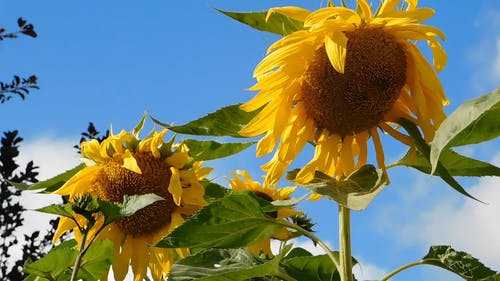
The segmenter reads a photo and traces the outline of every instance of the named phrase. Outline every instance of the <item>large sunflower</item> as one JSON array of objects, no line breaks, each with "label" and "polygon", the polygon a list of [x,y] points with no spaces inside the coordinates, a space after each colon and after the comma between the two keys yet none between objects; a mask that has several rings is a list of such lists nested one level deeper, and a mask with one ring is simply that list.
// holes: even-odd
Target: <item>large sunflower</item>
[{"label": "large sunflower", "polygon": [[[153,132],[147,139],[139,140],[134,134],[123,131],[119,134],[110,136],[101,142],[94,140],[81,144],[81,153],[87,165],[55,192],[61,195],[69,195],[70,200],[88,193],[97,195],[100,199],[120,203],[125,195],[136,195],[155,193],[165,199],[140,210],[135,214],[112,223],[98,235],[98,239],[109,239],[115,243],[115,258],[112,265],[115,280],[124,280],[130,265],[136,281],[143,280],[149,268],[154,280],[159,280],[168,273],[176,255],[181,258],[189,254],[188,249],[170,249],[156,248],[152,246],[163,237],[184,222],[185,217],[191,215],[205,205],[204,189],[199,182],[210,172],[210,168],[202,168],[200,162],[192,162],[188,154],[188,148],[182,144],[165,143],[163,140],[166,130]],[[66,231],[74,230],[76,240],[81,243],[82,236],[73,220],[62,217],[54,238],[55,242]],[[81,224],[85,225],[86,221],[80,216],[76,216]],[[103,224],[102,219],[94,227],[93,232]]]},{"label": "large sunflower", "polygon": [[[229,179],[230,187],[234,190],[247,190],[252,192],[257,196],[270,202],[278,200],[286,200],[290,199],[291,194],[295,191],[296,187],[292,187],[278,188],[274,186],[271,186],[265,183],[261,184],[260,182],[254,181],[246,171],[238,170],[236,173],[232,172],[233,179]],[[249,246],[247,250],[257,255],[263,253],[272,257],[272,253],[270,243],[270,239],[264,239],[264,240]],[[293,208],[289,207],[285,208],[282,208],[270,215],[277,219],[289,219],[293,217],[302,215],[302,212],[294,210]],[[294,234],[285,228],[283,228],[272,234],[271,238],[284,241],[294,237]],[[238,175],[243,177],[241,179]]]},{"label": "large sunflower", "polygon": [[[406,0],[401,9],[397,9],[400,1],[391,0],[383,1],[373,16],[371,6],[364,0],[357,0],[357,9],[353,10],[346,7],[326,7],[312,12],[298,7],[282,7],[269,9],[268,14],[279,13],[304,23],[303,29],[289,34],[269,47],[267,55],[258,65],[254,72],[257,82],[250,90],[261,91],[252,99],[240,107],[247,112],[264,107],[239,133],[246,136],[266,135],[258,142],[257,157],[269,154],[279,145],[273,157],[263,168],[268,174],[266,181],[275,183],[308,142],[315,143],[315,153],[313,159],[298,173],[297,180],[303,182],[311,180],[316,170],[338,178],[348,175],[356,169],[366,164],[368,156],[368,140],[373,139],[378,166],[385,171],[384,154],[378,129],[389,134],[408,146],[413,147],[412,138],[398,131],[395,123],[403,117],[420,127],[427,142],[431,141],[436,129],[445,117],[442,107],[448,103],[436,72],[444,67],[447,57],[437,38],[444,40],[444,34],[437,28],[420,23],[434,15],[434,10],[427,8],[417,8],[417,0]],[[414,43],[419,40],[427,41],[433,54],[433,68],[426,60]]]}]

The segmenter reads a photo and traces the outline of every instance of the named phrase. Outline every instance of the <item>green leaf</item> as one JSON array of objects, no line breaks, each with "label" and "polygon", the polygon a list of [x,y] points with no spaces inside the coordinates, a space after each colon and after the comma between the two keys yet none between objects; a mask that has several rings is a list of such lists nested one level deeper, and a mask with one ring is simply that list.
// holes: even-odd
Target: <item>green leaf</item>
[{"label": "green leaf", "polygon": [[32,190],[45,189],[44,192],[53,192],[59,188],[74,175],[79,171],[83,169],[85,166],[84,164],[80,164],[74,168],[47,180],[43,181],[30,185],[22,183],[17,183],[10,181],[8,181],[11,185],[19,189],[24,190]]},{"label": "green leaf", "polygon": [[150,116],[154,123],[158,125],[178,133],[184,134],[206,136],[228,136],[242,138],[243,136],[239,135],[239,131],[257,114],[259,110],[251,112],[246,112],[240,109],[238,104],[235,105],[228,106],[220,109],[203,117],[183,125],[173,126],[163,123]]},{"label": "green leaf", "polygon": [[104,225],[108,225],[124,216],[122,214],[122,209],[119,205],[109,201],[106,201],[98,200],[99,207],[99,211],[105,216],[105,220]]},{"label": "green leaf", "polygon": [[83,257],[81,265],[78,272],[78,278],[81,278],[83,280],[96,281],[100,279],[109,269],[113,261],[114,257],[114,245],[112,241],[108,240],[99,240],[92,243]]},{"label": "green leaf", "polygon": [[253,28],[261,31],[265,31],[276,34],[281,35],[287,35],[303,28],[303,22],[298,21],[278,13],[273,13],[266,22],[267,11],[257,12],[233,12],[216,9],[219,12]]},{"label": "green leaf", "polygon": [[189,148],[190,155],[196,160],[201,161],[208,160],[217,159],[229,156],[240,152],[252,145],[256,142],[234,143],[220,143],[213,141],[202,141],[187,139],[183,141]]},{"label": "green leaf", "polygon": [[[326,255],[321,255],[317,256],[298,256],[284,259],[282,262],[282,265],[285,269],[288,275],[289,275],[297,280],[320,281],[332,281],[330,280],[340,281],[340,276],[337,270],[333,264],[330,258]],[[338,252],[333,253],[338,257]]]},{"label": "green leaf", "polygon": [[[421,135],[416,125],[409,121],[405,119],[400,119],[398,122],[408,133],[414,141],[417,148],[430,163],[430,152],[431,148],[426,142]],[[471,195],[452,177],[446,167],[442,165],[441,161],[438,161],[436,168],[437,174],[440,177],[453,188],[460,193],[466,196],[475,200],[480,201]]]},{"label": "green leaf", "polygon": [[460,276],[466,280],[475,281],[498,280],[499,274],[485,266],[475,258],[465,252],[455,251],[452,247],[440,245],[438,246],[432,246],[426,256],[422,259],[422,263],[440,267],[450,271]]},{"label": "green leaf", "polygon": [[62,216],[70,218],[74,218],[73,217],[72,205],[70,203],[66,203],[66,204],[53,205],[44,207],[36,210],[37,211],[45,213],[53,214]]},{"label": "green leaf", "polygon": [[73,248],[77,245],[76,240],[71,240],[65,242],[53,249],[42,258],[39,260],[24,266],[23,271],[31,276],[36,276],[50,280],[69,280],[71,275],[71,268],[73,265],[78,254],[78,251]]},{"label": "green leaf", "polygon": [[269,261],[262,260],[257,258],[250,253],[242,249],[208,249],[188,257],[174,264],[171,268],[169,280],[176,281],[200,280],[207,281],[229,281],[250,280],[253,278],[268,276],[278,270],[280,258],[279,256]]},{"label": "green leaf", "polygon": [[165,200],[164,198],[160,196],[153,193],[141,195],[128,195],[124,196],[123,206],[121,211],[121,215],[125,217],[134,215],[137,211],[150,205],[158,201]]},{"label": "green leaf", "polygon": [[205,192],[204,197],[207,202],[212,202],[219,199],[224,197],[229,194],[231,190],[220,185],[216,183],[206,180],[205,180],[200,183],[205,187]]},{"label": "green leaf", "polygon": [[[451,176],[500,176],[500,168],[489,163],[464,156],[455,152],[449,148],[445,148],[442,152],[440,157],[440,161],[448,170]],[[429,160],[419,151],[416,152],[416,156],[414,160],[409,150],[406,155],[391,166],[396,166],[401,165],[411,167],[427,174],[431,174],[431,166]],[[436,175],[440,175],[437,171]]]},{"label": "green leaf", "polygon": [[300,185],[316,193],[323,195],[327,198],[336,202],[350,209],[357,210],[361,210],[366,208],[380,191],[383,189],[385,181],[385,177],[380,169],[376,169],[373,165],[365,165],[347,177],[346,179],[339,181],[327,175],[317,171],[313,180],[306,184],[297,182],[296,183],[295,179],[300,169],[291,170],[287,175],[287,180],[288,180],[295,184]]},{"label": "green leaf", "polygon": [[243,247],[258,242],[271,236],[274,232],[283,227],[277,223],[274,219],[261,210],[262,207],[270,206],[271,204],[264,200],[260,200],[252,193],[248,191],[234,191],[229,195],[206,206],[163,239],[157,243],[156,247],[173,248],[210,248],[214,247],[223,248],[234,248]]},{"label": "green leaf", "polygon": [[437,163],[444,148],[452,146],[456,146],[477,143],[493,139],[500,136],[500,100],[500,87],[491,92],[491,93],[469,101],[463,104],[445,119],[438,129],[432,142],[430,154],[430,161],[433,173],[437,168]]}]

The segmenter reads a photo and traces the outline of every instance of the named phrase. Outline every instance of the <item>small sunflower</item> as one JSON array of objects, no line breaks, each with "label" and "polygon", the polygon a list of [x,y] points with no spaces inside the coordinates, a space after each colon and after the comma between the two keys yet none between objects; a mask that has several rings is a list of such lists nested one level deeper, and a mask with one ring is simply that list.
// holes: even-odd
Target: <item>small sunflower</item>
[{"label": "small sunflower", "polygon": [[[447,57],[438,40],[446,38],[439,29],[420,23],[434,15],[434,10],[427,8],[417,8],[417,0],[406,0],[401,9],[396,9],[401,1],[389,0],[382,2],[374,15],[370,5],[364,0],[357,0],[357,9],[353,10],[346,7],[328,7],[313,11],[291,6],[270,9],[267,14],[279,13],[304,23],[303,29],[289,34],[269,47],[266,57],[259,63],[254,72],[257,82],[250,90],[260,91],[255,97],[240,107],[247,112],[262,109],[242,130],[241,134],[247,136],[265,135],[257,145],[257,157],[269,154],[278,146],[274,156],[263,168],[268,174],[266,181],[275,184],[308,142],[315,143],[314,157],[302,168],[297,176],[297,181],[306,182],[312,179],[316,170],[338,178],[346,176],[367,163],[369,138],[373,140],[378,166],[385,171],[384,154],[378,129],[390,135],[414,149],[413,141],[410,137],[400,132],[395,124],[401,118],[407,119],[421,128],[426,141],[431,141],[436,129],[445,117],[443,106],[449,103],[436,73],[444,67]],[[414,43],[420,40],[426,41],[433,53],[433,67],[429,64]]]},{"label": "small sunflower", "polygon": [[[247,190],[252,192],[257,196],[270,202],[278,200],[289,200],[291,194],[295,191],[296,187],[277,188],[266,184],[265,181],[262,185],[260,182],[254,181],[246,171],[238,170],[236,173],[232,172],[233,180],[229,179],[230,187],[234,190]],[[248,247],[249,251],[257,255],[263,253],[272,257],[272,253],[270,245],[270,239],[266,239]],[[288,219],[293,217],[302,215],[302,212],[294,210],[293,208],[287,207],[272,213],[270,215],[277,219]],[[284,241],[296,236],[284,227],[273,234],[271,238]],[[242,176],[244,178],[240,178],[238,175]]]},{"label": "small sunflower", "polygon": [[[206,204],[204,197],[204,189],[199,181],[207,176],[211,169],[201,166],[201,162],[193,162],[188,153],[188,148],[183,144],[164,143],[163,139],[167,130],[153,132],[148,138],[140,140],[134,134],[123,131],[116,135],[112,135],[100,142],[95,139],[81,144],[81,153],[87,166],[76,174],[59,189],[55,193],[68,196],[72,199],[87,194],[93,194],[104,200],[121,203],[125,195],[137,195],[154,193],[166,199],[154,203],[140,210],[132,216],[120,219],[110,224],[99,234],[98,239],[109,239],[115,243],[115,258],[112,265],[115,280],[124,280],[130,265],[136,281],[143,280],[149,268],[154,280],[159,280],[167,274],[174,260],[174,255],[183,258],[189,254],[188,249],[166,249],[153,247],[154,244],[184,222],[186,216],[190,216]],[[72,219],[62,217],[53,240],[57,241],[63,233],[73,230],[77,241],[81,243],[82,235]],[[85,225],[86,221],[80,216],[76,216],[81,224]],[[92,230],[102,226],[103,220],[100,220]]]}]

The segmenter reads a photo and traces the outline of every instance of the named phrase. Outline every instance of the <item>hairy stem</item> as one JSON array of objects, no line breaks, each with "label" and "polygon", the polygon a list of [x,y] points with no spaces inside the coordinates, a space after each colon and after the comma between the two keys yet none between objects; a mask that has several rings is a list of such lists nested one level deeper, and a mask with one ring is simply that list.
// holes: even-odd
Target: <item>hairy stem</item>
[{"label": "hairy stem", "polygon": [[343,206],[339,204],[339,229],[340,263],[340,267],[338,268],[342,281],[353,281],[352,266],[351,240],[350,231],[350,209]]}]

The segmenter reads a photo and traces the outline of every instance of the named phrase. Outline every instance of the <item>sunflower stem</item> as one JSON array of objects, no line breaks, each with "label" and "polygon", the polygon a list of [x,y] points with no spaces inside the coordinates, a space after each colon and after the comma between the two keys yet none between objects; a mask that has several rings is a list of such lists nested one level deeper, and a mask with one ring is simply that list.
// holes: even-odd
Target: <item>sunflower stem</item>
[{"label": "sunflower stem", "polygon": [[353,281],[352,266],[351,240],[350,233],[350,209],[339,204],[339,238],[340,266],[338,268],[340,275],[342,281]]},{"label": "sunflower stem", "polygon": [[83,233],[80,247],[79,252],[76,258],[75,263],[73,267],[72,273],[70,281],[76,281],[79,268],[80,267],[83,256],[85,254],[86,250],[85,243],[88,233],[86,230]]},{"label": "sunflower stem", "polygon": [[396,269],[380,280],[382,281],[386,281],[388,280],[397,274],[405,270],[414,266],[425,264],[425,262],[421,260],[419,261],[413,262],[402,266]]}]

